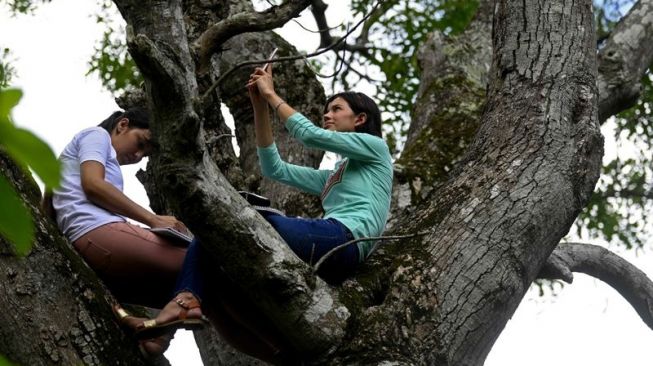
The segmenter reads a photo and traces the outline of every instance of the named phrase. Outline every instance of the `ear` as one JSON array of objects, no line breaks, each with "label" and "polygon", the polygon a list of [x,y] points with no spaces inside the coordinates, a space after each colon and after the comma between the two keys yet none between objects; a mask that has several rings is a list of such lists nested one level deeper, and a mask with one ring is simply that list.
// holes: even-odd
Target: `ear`
[{"label": "ear", "polygon": [[129,129],[129,120],[126,118],[121,118],[116,125],[115,130],[118,134],[119,134],[123,133]]},{"label": "ear", "polygon": [[367,120],[367,116],[366,113],[359,113],[356,117],[355,122],[355,126],[359,126],[365,124]]}]

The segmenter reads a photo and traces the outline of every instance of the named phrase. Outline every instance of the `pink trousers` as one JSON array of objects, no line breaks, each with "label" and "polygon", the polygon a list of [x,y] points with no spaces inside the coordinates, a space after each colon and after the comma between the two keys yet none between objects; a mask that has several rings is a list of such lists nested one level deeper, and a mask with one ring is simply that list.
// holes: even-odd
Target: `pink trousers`
[{"label": "pink trousers", "polygon": [[110,223],[92,230],[75,241],[73,245],[89,265],[101,278],[120,302],[126,302],[158,308],[162,307],[172,298],[177,276],[182,266],[186,249],[139,226],[128,223]]}]

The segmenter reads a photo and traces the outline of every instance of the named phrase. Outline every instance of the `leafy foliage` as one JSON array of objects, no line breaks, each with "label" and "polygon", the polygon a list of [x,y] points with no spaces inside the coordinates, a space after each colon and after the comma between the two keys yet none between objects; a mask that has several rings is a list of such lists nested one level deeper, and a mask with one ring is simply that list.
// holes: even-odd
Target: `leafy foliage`
[{"label": "leafy foliage", "polygon": [[[26,170],[29,165],[48,187],[55,187],[59,185],[59,163],[54,154],[47,144],[30,132],[24,129],[15,127],[11,119],[11,111],[18,103],[23,93],[16,89],[0,90],[0,147],[21,166]],[[23,205],[20,199],[5,177],[0,176],[0,201],[3,208],[0,212],[0,233],[15,245],[19,254],[24,255],[29,251],[34,234],[34,225],[29,212]]]},{"label": "leafy foliage", "polygon": [[15,70],[8,60],[11,54],[10,49],[4,48],[0,54],[0,88],[5,88],[10,84],[11,80],[15,75]]},{"label": "leafy foliage", "polygon": [[5,0],[7,1],[0,0],[0,5],[4,5],[9,8],[10,14],[14,15],[21,14],[27,14],[31,13],[41,4],[50,2],[50,0],[43,0],[39,1],[33,0]]},{"label": "leafy foliage", "polygon": [[15,365],[1,355],[0,356],[0,366],[13,366]]},{"label": "leafy foliage", "polygon": [[139,86],[143,80],[133,60],[127,51],[127,46],[125,40],[125,31],[123,25],[116,24],[116,20],[121,18],[117,16],[114,4],[110,1],[102,1],[100,4],[100,9],[96,15],[96,19],[97,23],[105,24],[106,28],[102,38],[95,47],[95,52],[89,63],[90,68],[87,75],[97,73],[104,87],[108,90],[114,93],[119,93],[124,92],[127,88]]},{"label": "leafy foliage", "polygon": [[650,182],[651,172],[650,168],[651,159],[644,157],[626,159],[616,158],[603,167],[603,173],[596,190],[591,199],[586,209],[582,212],[577,221],[577,229],[580,233],[585,228],[592,237],[600,237],[608,241],[614,241],[624,244],[627,248],[639,247],[644,244],[642,232],[648,220],[644,213],[651,209],[651,205],[649,201],[651,194],[651,187]]}]

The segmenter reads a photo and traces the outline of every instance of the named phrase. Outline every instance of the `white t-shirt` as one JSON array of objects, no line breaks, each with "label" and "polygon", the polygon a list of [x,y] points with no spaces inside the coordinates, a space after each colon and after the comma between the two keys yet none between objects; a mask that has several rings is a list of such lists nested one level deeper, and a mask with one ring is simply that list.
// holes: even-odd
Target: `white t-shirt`
[{"label": "white t-shirt", "polygon": [[126,222],[122,216],[115,214],[97,206],[88,200],[82,188],[80,169],[81,163],[89,160],[100,162],[105,168],[105,180],[120,190],[123,191],[123,179],[121,169],[116,157],[116,153],[111,144],[111,139],[109,133],[101,127],[92,127],[79,132],[65,148],[60,157],[62,171],[61,186],[53,191],[53,205],[57,214],[57,223],[60,229],[69,240],[73,242],[89,231],[103,225],[114,222]]}]

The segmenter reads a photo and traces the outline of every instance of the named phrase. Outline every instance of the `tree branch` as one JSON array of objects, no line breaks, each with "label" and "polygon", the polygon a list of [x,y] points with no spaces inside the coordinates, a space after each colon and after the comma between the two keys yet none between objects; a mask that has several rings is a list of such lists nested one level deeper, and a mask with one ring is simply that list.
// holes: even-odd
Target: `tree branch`
[{"label": "tree branch", "polygon": [[215,24],[204,32],[194,43],[194,48],[199,58],[199,73],[203,72],[207,68],[212,54],[219,50],[222,45],[230,38],[241,33],[270,30],[282,26],[291,19],[297,17],[304,9],[310,5],[311,0],[290,0],[285,3],[278,6],[274,6],[262,12],[245,12],[233,15]]},{"label": "tree branch", "polygon": [[653,44],[650,40],[653,36],[653,0],[639,0],[632,8],[626,16],[622,18],[608,39],[606,45],[599,52],[598,58],[599,66],[599,74],[597,82],[599,89],[599,120],[604,121],[609,117],[633,105],[639,97],[641,92],[641,79],[653,62]]},{"label": "tree branch", "polygon": [[629,199],[627,198],[636,199],[653,199],[653,190],[635,189],[625,189],[615,190],[614,188],[610,188],[604,192],[599,192],[598,194],[605,199],[610,198],[624,198]]},{"label": "tree branch", "polygon": [[[365,17],[367,20],[363,26],[361,33],[356,39],[355,43],[339,43],[338,47],[334,48],[335,52],[343,49],[350,52],[358,52],[369,58],[371,57],[369,54],[370,47],[366,46],[368,40],[368,36],[371,25],[377,21],[380,15],[387,10],[388,6],[380,6],[383,2],[378,2],[373,8],[371,12]],[[318,48],[324,48],[335,43],[336,39],[331,34],[331,30],[326,19],[325,11],[329,7],[321,0],[313,0],[311,6],[311,11],[318,27],[320,35],[320,44]]]},{"label": "tree branch", "polygon": [[[337,47],[339,44],[343,43],[347,36],[360,26],[371,14],[371,13],[367,15],[346,33],[344,37],[338,39],[332,44],[326,48],[306,55],[289,56],[263,60],[251,60],[242,62],[234,66],[220,76],[206,91],[202,96],[203,100],[211,94],[227,77],[240,68],[249,65],[257,65],[265,63],[270,63],[290,61],[301,59],[306,59],[317,56]],[[379,4],[378,2],[375,6],[376,8]]]},{"label": "tree branch", "polygon": [[562,243],[554,251],[540,271],[539,277],[549,279],[561,279],[571,284],[573,278],[572,272],[584,273],[597,278],[608,284],[621,294],[633,307],[648,326],[653,330],[653,281],[646,276],[646,274],[624,259],[602,247],[595,245],[580,243]]}]

